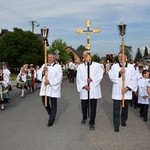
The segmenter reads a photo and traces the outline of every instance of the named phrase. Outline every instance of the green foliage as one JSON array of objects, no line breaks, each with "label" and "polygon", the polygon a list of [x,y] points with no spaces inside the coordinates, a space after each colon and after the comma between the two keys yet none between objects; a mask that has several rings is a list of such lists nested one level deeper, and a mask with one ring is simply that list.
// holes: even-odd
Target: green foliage
[{"label": "green foliage", "polygon": [[17,73],[11,73],[10,77],[11,81],[12,81],[16,80],[17,76]]},{"label": "green foliage", "polygon": [[145,47],[144,54],[144,56],[148,56],[148,49],[149,48]]},{"label": "green foliage", "polygon": [[76,50],[77,55],[82,58],[82,56],[83,52],[87,50],[85,47],[86,46],[80,45]]},{"label": "green foliage", "polygon": [[24,31],[20,29],[16,28],[14,28],[14,32],[9,32],[4,34],[0,39],[0,61],[6,61],[10,67],[19,67],[26,63],[28,64],[32,63],[41,65],[43,62],[43,57],[44,59],[43,53],[44,55],[43,49],[43,45],[42,40],[39,40],[37,36],[33,33],[29,31]]},{"label": "green foliage", "polygon": [[129,62],[130,61],[132,60],[132,54],[131,56],[132,52],[132,47],[130,46],[125,46],[125,52],[127,56]]},{"label": "green foliage", "polygon": [[[130,46],[126,46],[125,44],[124,49],[126,56],[127,54],[128,61],[131,61],[132,59],[132,47]],[[120,46],[121,48],[122,50],[122,45]]]},{"label": "green foliage", "polygon": [[142,58],[142,54],[141,53],[140,48],[138,48],[136,53],[135,56],[135,61],[138,60],[140,60]]},{"label": "green foliage", "polygon": [[57,40],[53,41],[51,46],[48,51],[54,53],[55,53],[56,50],[60,51],[59,52],[59,62],[63,62],[61,63],[66,64],[69,59],[69,55],[66,50],[67,48],[67,44],[60,39],[55,39]]},{"label": "green foliage", "polygon": [[95,54],[92,56],[92,60],[96,62],[100,62],[100,57],[96,54]]},{"label": "green foliage", "polygon": [[120,62],[118,60],[118,56],[117,54],[114,58],[114,62]]}]

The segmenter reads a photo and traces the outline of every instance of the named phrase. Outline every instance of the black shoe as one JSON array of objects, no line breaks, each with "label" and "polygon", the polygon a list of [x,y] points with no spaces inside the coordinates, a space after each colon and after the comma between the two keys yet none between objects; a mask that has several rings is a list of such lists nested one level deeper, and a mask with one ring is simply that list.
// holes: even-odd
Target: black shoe
[{"label": "black shoe", "polygon": [[52,126],[54,122],[50,121],[49,121],[47,125],[47,127],[48,127]]},{"label": "black shoe", "polygon": [[86,120],[82,120],[81,123],[83,125],[87,124],[86,123]]},{"label": "black shoe", "polygon": [[95,129],[94,125],[89,125],[89,129],[91,130],[95,130]]},{"label": "black shoe", "polygon": [[147,122],[147,118],[144,118],[144,122]]},{"label": "black shoe", "polygon": [[126,123],[124,122],[120,124],[124,127],[126,126]]},{"label": "black shoe", "polygon": [[144,117],[141,113],[140,116],[141,118]]},{"label": "black shoe", "polygon": [[114,130],[115,132],[119,132],[119,128],[117,127],[115,127]]},{"label": "black shoe", "polygon": [[48,127],[52,126],[54,122],[54,120],[51,120],[50,116],[48,122],[47,127]]}]

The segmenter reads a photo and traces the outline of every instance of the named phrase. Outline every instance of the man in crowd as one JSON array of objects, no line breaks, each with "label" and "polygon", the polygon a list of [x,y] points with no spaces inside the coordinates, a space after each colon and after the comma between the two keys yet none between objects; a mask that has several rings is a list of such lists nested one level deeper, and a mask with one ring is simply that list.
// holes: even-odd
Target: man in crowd
[{"label": "man in crowd", "polygon": [[[94,62],[88,59],[88,58],[90,55],[89,51],[84,51],[83,54],[83,63],[78,66],[77,71],[77,77],[76,79],[77,89],[80,94],[81,103],[82,111],[82,119],[81,124],[86,124],[87,117],[88,111],[88,109],[90,113],[89,115],[90,119],[89,124],[89,129],[91,130],[95,130],[95,126],[94,128],[95,122],[96,113],[97,103],[97,99],[101,98],[102,97],[100,83],[103,77],[103,71],[99,63]],[[89,77],[88,74],[88,70],[89,72]]]},{"label": "man in crowd", "polygon": [[[132,99],[132,90],[135,91],[137,87],[134,79],[135,75],[135,69],[132,64],[127,63],[127,57],[128,56],[124,55],[125,64],[124,69],[122,68],[123,58],[123,53],[121,52],[119,52],[118,57],[119,63],[113,64],[109,72],[108,73],[110,79],[113,83],[112,93],[113,105],[113,114],[114,130],[115,132],[119,132],[120,122],[120,109],[122,101],[122,94],[124,94],[124,99],[125,99],[124,103],[124,107],[122,107],[121,116],[121,124],[124,128],[126,126],[126,122],[128,118],[128,109],[129,101],[133,100]],[[125,77],[125,86],[126,87],[122,88],[122,78],[123,74]]]},{"label": "man in crowd", "polygon": [[[61,96],[61,91],[62,73],[62,67],[58,64],[55,61],[55,56],[53,54],[49,53],[48,56],[48,62],[45,66],[45,63],[38,72],[38,80],[41,80],[42,82],[40,92],[40,96],[42,96],[42,101],[45,108],[46,109],[49,116],[48,124],[47,125],[48,127],[52,126],[55,120],[57,109],[57,98],[60,98]],[[46,96],[46,100],[45,102],[45,98]],[[47,106],[46,104],[47,102]]]}]

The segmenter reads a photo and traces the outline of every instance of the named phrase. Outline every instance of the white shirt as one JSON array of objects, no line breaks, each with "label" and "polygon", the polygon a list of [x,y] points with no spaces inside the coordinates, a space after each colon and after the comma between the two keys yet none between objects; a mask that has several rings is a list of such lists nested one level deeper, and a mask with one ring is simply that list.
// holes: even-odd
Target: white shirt
[{"label": "white shirt", "polygon": [[[90,77],[92,80],[92,82],[90,82],[90,99],[98,99],[102,97],[101,92],[101,90],[100,83],[103,77],[103,71],[99,63],[93,62],[92,63],[90,66]],[[88,79],[87,72],[88,68],[86,64],[83,63],[79,65],[77,69],[77,75],[76,79],[77,89],[80,94],[80,99],[85,100],[89,99],[88,98],[88,94],[87,90],[83,89],[84,86],[87,85],[87,77]]]},{"label": "white shirt", "polygon": [[42,81],[41,89],[40,90],[40,94],[38,95],[42,96],[46,96],[44,95],[51,97],[60,98],[61,96],[61,90],[62,74],[62,67],[58,64],[53,65],[49,66],[47,66],[48,68],[48,77],[47,77],[49,81],[50,84],[46,86],[44,84],[45,80],[45,76],[42,75],[44,66],[45,66],[45,64],[38,70],[37,75],[38,73],[38,80]]},{"label": "white shirt", "polygon": [[[146,79],[142,77],[138,82],[138,87],[139,91],[138,98],[138,103],[141,104],[149,104],[149,100],[148,95],[149,97],[147,90],[149,79]],[[145,98],[144,100],[143,96],[147,96],[146,100]]]},{"label": "white shirt", "polygon": [[[118,64],[120,63],[115,63],[117,64],[113,64],[109,72],[108,73],[110,79],[113,83],[112,94],[112,99],[118,100],[122,100],[122,77],[119,77],[119,72],[121,69],[120,65]],[[134,91],[136,91],[137,87],[137,86],[135,79],[135,73],[136,75],[135,69],[132,64],[127,64],[127,67],[125,67],[125,87],[128,87]],[[124,95],[125,99],[130,100],[132,99],[132,91],[129,91]]]},{"label": "white shirt", "polygon": [[72,61],[71,63],[70,61],[69,66],[68,68],[74,70],[75,69],[75,65]]}]

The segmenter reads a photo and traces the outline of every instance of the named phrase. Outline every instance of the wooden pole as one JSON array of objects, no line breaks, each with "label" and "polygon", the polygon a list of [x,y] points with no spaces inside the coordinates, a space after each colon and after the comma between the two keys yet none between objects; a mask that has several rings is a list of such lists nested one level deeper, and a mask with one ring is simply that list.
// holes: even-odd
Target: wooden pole
[{"label": "wooden pole", "polygon": [[[124,72],[125,66],[125,57],[124,44],[124,39],[122,35],[122,69]],[[125,73],[123,73],[122,76],[122,89],[126,88],[125,87]],[[122,93],[122,107],[124,107],[124,93]]]},{"label": "wooden pole", "polygon": [[[44,57],[45,63],[45,67],[47,67],[47,44],[45,39],[44,42]],[[46,92],[47,86],[45,84],[45,107],[47,107],[47,97]],[[45,75],[45,81],[47,79],[48,73],[46,70]]]},{"label": "wooden pole", "polygon": [[[90,91],[88,91],[88,117],[90,117]],[[89,79],[90,76],[90,62],[87,62],[87,66],[88,68],[87,73]],[[88,85],[90,88],[90,83],[88,81]]]}]

